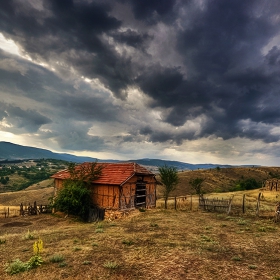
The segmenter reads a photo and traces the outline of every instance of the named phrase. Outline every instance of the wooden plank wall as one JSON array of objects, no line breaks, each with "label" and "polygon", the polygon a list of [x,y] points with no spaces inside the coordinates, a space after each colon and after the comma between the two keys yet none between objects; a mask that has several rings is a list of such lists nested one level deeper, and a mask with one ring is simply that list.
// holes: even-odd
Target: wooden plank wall
[{"label": "wooden plank wall", "polygon": [[146,195],[147,193],[146,200],[146,207],[148,208],[157,206],[156,205],[156,181],[154,177],[146,177],[145,180],[147,182],[146,187]]},{"label": "wooden plank wall", "polygon": [[135,208],[135,204],[134,206],[135,200],[135,194],[137,177],[135,176],[132,178],[127,182],[120,188],[120,209],[130,209]]},{"label": "wooden plank wall", "polygon": [[63,185],[63,180],[59,179],[55,179],[54,182],[54,196],[56,196],[59,190],[62,189]]},{"label": "wooden plank wall", "polygon": [[91,191],[92,189],[91,195],[93,204],[102,208],[106,208],[117,209],[119,208],[119,186],[109,185],[93,185]]}]

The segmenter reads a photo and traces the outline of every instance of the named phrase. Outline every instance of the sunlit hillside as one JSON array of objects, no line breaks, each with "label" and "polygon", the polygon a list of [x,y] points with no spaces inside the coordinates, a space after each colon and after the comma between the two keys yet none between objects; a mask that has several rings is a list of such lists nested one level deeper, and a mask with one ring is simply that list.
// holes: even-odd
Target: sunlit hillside
[{"label": "sunlit hillside", "polygon": [[[190,184],[190,180],[197,178],[201,178],[205,179],[202,185],[202,190],[204,193],[215,192],[226,192],[234,188],[240,181],[248,179],[253,178],[258,182],[261,188],[264,181],[269,178],[280,177],[280,167],[237,167],[235,168],[220,168],[200,170],[188,171],[179,172],[179,183],[177,189],[171,195],[177,196],[195,193]],[[158,194],[162,193],[160,185],[158,189]]]}]

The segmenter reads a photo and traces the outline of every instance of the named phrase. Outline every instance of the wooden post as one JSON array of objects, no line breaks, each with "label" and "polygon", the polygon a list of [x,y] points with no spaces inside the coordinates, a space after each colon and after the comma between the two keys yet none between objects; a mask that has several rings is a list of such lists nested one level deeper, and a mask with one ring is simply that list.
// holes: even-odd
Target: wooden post
[{"label": "wooden post", "polygon": [[244,215],[245,211],[245,194],[243,194],[243,198],[242,207],[242,212]]},{"label": "wooden post", "polygon": [[190,195],[190,209],[192,212],[192,195]]},{"label": "wooden post", "polygon": [[177,197],[175,195],[174,202],[174,207],[176,211],[177,209]]},{"label": "wooden post", "polygon": [[34,205],[34,214],[37,215],[38,214],[38,210],[37,203],[35,200]]},{"label": "wooden post", "polygon": [[7,214],[9,218],[9,206],[8,208],[8,211]]},{"label": "wooden post", "polygon": [[227,214],[229,214],[231,210],[232,202],[234,196],[233,195],[229,202],[229,206],[228,209]]},{"label": "wooden post", "polygon": [[23,216],[24,215],[23,204],[21,202],[20,207],[20,215]]},{"label": "wooden post", "polygon": [[259,193],[257,202],[256,215],[259,216],[260,200],[261,194],[262,193]]}]

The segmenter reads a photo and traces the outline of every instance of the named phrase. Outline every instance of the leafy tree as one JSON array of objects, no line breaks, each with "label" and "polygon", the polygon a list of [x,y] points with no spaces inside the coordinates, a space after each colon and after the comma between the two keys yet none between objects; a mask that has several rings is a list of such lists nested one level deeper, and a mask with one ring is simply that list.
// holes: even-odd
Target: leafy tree
[{"label": "leafy tree", "polygon": [[256,181],[256,179],[252,178],[247,178],[249,179],[241,180],[235,185],[235,186],[230,189],[230,191],[236,191],[249,190],[256,189],[261,187],[261,183]]},{"label": "leafy tree", "polygon": [[201,194],[202,183],[206,180],[204,178],[200,178],[198,177],[196,178],[189,181],[189,182],[193,189],[195,190],[196,194]]},{"label": "leafy tree", "polygon": [[0,180],[1,184],[7,184],[7,180],[3,177],[2,176]]},{"label": "leafy tree", "polygon": [[68,167],[68,170],[70,174],[70,179],[74,181],[81,181],[85,183],[85,184],[89,184],[93,181],[97,179],[101,176],[103,167],[101,166],[103,165],[97,165],[97,162],[92,162],[94,163],[81,164],[83,165],[76,166],[75,163],[70,163]]},{"label": "leafy tree", "polygon": [[165,209],[167,209],[167,201],[169,196],[171,192],[175,190],[179,181],[179,179],[176,167],[164,165],[165,166],[159,167],[159,173],[160,179],[164,187],[163,196],[164,196],[165,204]]},{"label": "leafy tree", "polygon": [[64,181],[63,187],[58,193],[54,200],[53,207],[58,210],[64,212],[68,214],[76,215],[80,217],[85,220],[87,217],[91,199],[89,190],[82,181],[73,181],[71,179]]},{"label": "leafy tree", "polygon": [[87,218],[91,203],[90,190],[89,192],[88,186],[91,182],[99,178],[102,173],[102,166],[97,166],[97,162],[77,166],[72,163],[68,166],[68,170],[70,175],[69,179],[64,181],[62,189],[58,193],[53,202],[53,207],[58,210],[64,212],[68,214],[76,215],[80,217],[84,220]]},{"label": "leafy tree", "polygon": [[240,181],[240,186],[241,190],[249,190],[256,189],[260,187],[260,184],[256,181],[257,180],[253,178],[249,178],[245,180],[241,182]]}]

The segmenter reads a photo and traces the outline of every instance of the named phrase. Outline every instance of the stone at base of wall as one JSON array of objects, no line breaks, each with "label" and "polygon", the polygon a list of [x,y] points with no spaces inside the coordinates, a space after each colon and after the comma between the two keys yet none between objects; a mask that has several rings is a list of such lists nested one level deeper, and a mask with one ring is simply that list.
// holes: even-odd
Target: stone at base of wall
[{"label": "stone at base of wall", "polygon": [[133,209],[118,210],[110,209],[106,209],[105,212],[105,220],[107,220],[111,221],[117,219],[124,218],[135,214],[139,212],[138,209],[133,208]]}]

